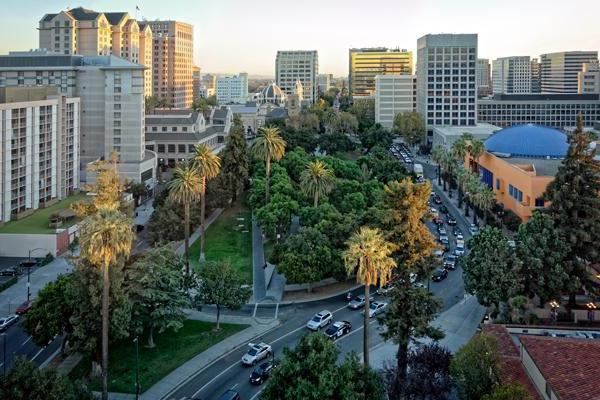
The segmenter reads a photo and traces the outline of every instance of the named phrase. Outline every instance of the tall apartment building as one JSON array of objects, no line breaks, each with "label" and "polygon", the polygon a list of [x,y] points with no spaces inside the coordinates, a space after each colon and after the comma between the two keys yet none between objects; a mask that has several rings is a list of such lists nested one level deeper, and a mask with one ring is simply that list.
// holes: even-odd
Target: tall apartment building
[{"label": "tall apartment building", "polygon": [[492,89],[491,72],[490,63],[488,59],[477,59],[477,71],[476,83],[479,97],[484,97],[489,95],[492,93]]},{"label": "tall apartment building", "polygon": [[276,84],[289,96],[294,95],[295,89],[296,81],[300,81],[303,87],[304,93],[304,99],[313,103],[318,96],[317,78],[318,72],[318,54],[316,50],[281,51],[281,50],[277,52],[275,67]]},{"label": "tall apartment building", "polygon": [[202,85],[201,68],[198,67],[194,65],[192,69],[192,73],[193,101],[197,100],[200,96],[200,92]]},{"label": "tall apartment building", "polygon": [[33,86],[31,87],[18,87],[0,88],[0,161],[0,222],[7,222],[30,210],[34,210],[71,194],[79,185],[80,99],[57,94],[57,88],[53,86]]},{"label": "tall apartment building", "polygon": [[531,93],[537,94],[541,92],[541,64],[537,58],[533,58],[531,61]]},{"label": "tall apartment building", "polygon": [[144,150],[144,67],[121,58],[110,56],[59,55],[42,51],[14,52],[0,57],[0,87],[55,86],[59,94],[69,97],[79,97],[81,113],[80,130],[80,170],[85,171],[87,164],[103,157],[108,158],[113,151],[119,153],[119,171],[122,176],[137,182],[153,183],[156,160],[155,154]]},{"label": "tall apartment building", "polygon": [[229,103],[245,104],[248,98],[248,73],[241,73],[234,76],[225,76],[217,78],[216,83],[216,92],[217,102],[220,104],[231,104]]},{"label": "tall apartment building", "polygon": [[532,74],[531,69],[531,60],[529,56],[513,56],[499,58],[493,61],[492,71],[493,93],[512,94],[518,94],[531,93]]},{"label": "tall apartment building", "polygon": [[319,74],[317,77],[317,90],[319,95],[324,94],[326,94],[332,86],[333,79],[333,75],[331,74]]},{"label": "tall apartment building", "polygon": [[400,113],[415,111],[416,105],[416,77],[413,75],[377,75],[375,78],[375,122],[379,123],[383,126],[389,129],[393,128],[393,124],[395,116]]},{"label": "tall apartment building", "polygon": [[572,51],[570,52],[561,52],[545,54],[541,54],[541,93],[578,93],[578,74],[582,69],[584,63],[590,63],[598,61],[598,51]]},{"label": "tall apartment building", "polygon": [[153,62],[153,96],[160,98],[166,98],[172,108],[190,108],[193,100],[193,86],[192,82],[193,68],[193,25],[176,21],[147,21],[152,31],[154,47]]},{"label": "tall apartment building", "polygon": [[584,63],[582,67],[582,71],[578,73],[578,94],[600,94],[600,66],[598,61],[590,63]]},{"label": "tall apartment building", "polygon": [[417,110],[424,118],[427,126],[429,139],[433,136],[432,126],[475,126],[477,121],[476,117],[477,99],[476,76],[477,50],[478,34],[428,34],[418,39],[417,46]]},{"label": "tall apartment building", "polygon": [[394,49],[390,49],[383,47],[378,48],[353,48],[349,49],[349,89],[351,97],[356,97],[373,96],[375,89],[375,76],[380,75],[413,75],[413,61],[412,52],[406,50]]},{"label": "tall apartment building", "polygon": [[56,14],[46,14],[39,22],[39,48],[67,55],[76,54],[89,56],[102,55],[114,55],[145,66],[149,68],[145,74],[145,96],[151,95],[152,41],[152,32],[145,22],[139,22],[134,19],[126,12],[99,12],[79,7],[73,9],[62,11]]}]

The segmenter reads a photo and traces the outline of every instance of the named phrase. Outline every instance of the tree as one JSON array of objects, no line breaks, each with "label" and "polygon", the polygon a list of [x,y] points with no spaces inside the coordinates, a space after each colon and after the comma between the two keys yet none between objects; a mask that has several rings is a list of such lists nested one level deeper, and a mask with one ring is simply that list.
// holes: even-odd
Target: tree
[{"label": "tree", "polygon": [[533,398],[525,388],[521,385],[517,383],[512,383],[499,386],[490,394],[482,396],[482,400],[533,400]]},{"label": "tree", "polygon": [[355,115],[348,112],[340,112],[335,114],[335,115],[330,122],[327,130],[331,133],[335,133],[347,135],[351,135],[355,134],[358,130],[359,125],[358,120]]},{"label": "tree", "polygon": [[271,160],[279,161],[284,156],[286,144],[279,134],[279,129],[268,127],[266,128],[261,128],[257,137],[251,145],[251,149],[254,155],[265,162],[265,167],[266,171],[265,175],[266,179],[265,192],[266,203],[269,203],[269,186]]},{"label": "tree", "polygon": [[277,237],[277,234],[284,234],[289,228],[292,216],[296,213],[299,207],[298,203],[288,195],[281,193],[276,193],[272,198],[271,202],[260,208],[256,212],[256,217],[264,232],[268,237],[273,238]]},{"label": "tree", "polygon": [[204,245],[205,241],[205,201],[207,182],[218,175],[221,167],[221,160],[206,144],[202,143],[194,146],[193,163],[201,181],[200,188],[200,202],[201,206],[200,215],[200,263],[205,261]]},{"label": "tree", "polygon": [[313,198],[314,207],[318,206],[319,198],[324,196],[332,190],[335,184],[335,177],[331,170],[320,160],[316,160],[308,163],[305,169],[301,174],[300,179],[300,185],[304,194]]},{"label": "tree", "polygon": [[375,124],[375,98],[354,98],[354,102],[352,106],[348,109],[348,112],[356,116],[358,123],[358,131],[361,132],[366,130],[370,127]]},{"label": "tree", "polygon": [[379,281],[379,286],[384,286],[391,277],[392,269],[396,267],[396,263],[390,256],[396,247],[391,243],[386,241],[378,229],[374,229],[366,227],[362,227],[359,231],[354,234],[347,242],[347,249],[343,254],[344,261],[348,275],[356,273],[357,282],[364,284],[365,304],[363,341],[363,348],[364,362],[365,366],[369,364],[369,360],[368,355],[369,351],[368,338],[369,314],[369,291],[370,285],[376,285]]},{"label": "tree", "polygon": [[364,399],[377,400],[383,400],[385,396],[381,377],[368,366],[361,366],[355,354],[351,352],[339,366],[337,362],[340,351],[333,343],[320,334],[307,334],[301,338],[298,344],[292,349],[286,347],[283,351],[283,358],[268,381],[261,395],[261,399],[266,400],[296,399],[315,400],[360,400]]},{"label": "tree", "polygon": [[320,150],[325,152],[328,154],[334,154],[338,152],[345,152],[349,151],[354,150],[355,146],[351,139],[346,134],[335,131],[333,132],[320,135],[318,143]]},{"label": "tree", "polygon": [[144,195],[148,192],[144,183],[138,182],[140,183],[131,183],[128,188],[128,190],[132,195],[134,197],[135,205],[139,207],[140,199]]},{"label": "tree", "polygon": [[173,179],[167,183],[167,187],[169,191],[169,200],[183,205],[184,209],[184,260],[186,264],[186,274],[189,274],[189,248],[190,226],[190,207],[192,203],[198,200],[201,196],[203,182],[199,173],[195,165],[189,161],[184,161],[177,166],[173,171]]},{"label": "tree", "polygon": [[366,129],[359,132],[359,136],[362,146],[369,150],[378,145],[385,149],[389,149],[393,141],[393,134],[379,123],[376,123],[371,125]]},{"label": "tree", "polygon": [[215,330],[220,330],[220,312],[223,307],[233,310],[239,309],[248,301],[252,294],[252,290],[248,287],[242,286],[242,280],[238,271],[234,269],[228,261],[221,261],[217,262],[207,262],[202,268],[199,273],[198,288],[196,299],[197,303],[210,304],[215,305],[217,311],[216,326]]},{"label": "tree", "polygon": [[145,99],[145,114],[153,114],[155,110],[156,107],[158,106],[159,100],[157,97],[153,96],[146,96]]},{"label": "tree", "polygon": [[96,397],[80,382],[73,383],[65,376],[51,368],[39,369],[36,364],[23,357],[17,357],[14,362],[12,367],[7,371],[6,375],[0,376],[0,398],[14,400],[92,400]]},{"label": "tree", "polygon": [[248,151],[242,124],[238,116],[234,117],[234,125],[226,141],[226,146],[221,155],[221,170],[227,182],[232,195],[232,201],[235,202],[240,192],[242,191],[249,174],[249,162]]},{"label": "tree", "polygon": [[425,133],[425,122],[422,116],[417,112],[406,112],[397,114],[394,118],[394,128],[395,132],[405,139],[408,144],[413,146],[423,140]]},{"label": "tree", "polygon": [[498,385],[500,378],[500,356],[496,339],[492,336],[484,333],[480,333],[475,336],[464,346],[456,353],[451,363],[451,373],[455,380],[461,399],[468,400],[477,400],[490,393]]},{"label": "tree", "polygon": [[[447,150],[441,146],[437,144],[433,149],[431,153],[431,159],[435,162],[437,163],[437,171],[438,185],[442,185],[441,178],[442,180],[442,163],[445,161],[446,157]],[[444,191],[445,189],[445,182],[444,184]]]},{"label": "tree", "polygon": [[522,278],[520,272],[520,264],[508,242],[507,238],[499,228],[486,227],[468,241],[470,252],[463,256],[464,281],[466,291],[477,296],[479,303],[486,306],[495,305],[497,308],[500,302],[505,302],[514,295],[520,293],[522,286]]},{"label": "tree", "polygon": [[482,182],[478,180],[477,185],[472,187],[470,195],[471,203],[476,209],[473,214],[473,223],[477,225],[477,211],[484,213],[485,222],[487,223],[487,216],[489,211],[494,207],[495,203],[495,196],[491,188]]},{"label": "tree", "polygon": [[462,154],[463,152],[471,157],[472,161],[471,160],[472,171],[476,173],[478,170],[479,159],[485,151],[485,147],[483,141],[477,139],[470,133],[463,133],[459,139],[458,138],[459,143],[457,146],[456,154]]},{"label": "tree", "polygon": [[154,332],[162,333],[167,330],[176,331],[182,327],[186,316],[182,309],[189,306],[189,300],[184,290],[184,276],[182,272],[185,266],[183,260],[173,252],[169,245],[153,248],[127,269],[130,296],[133,308],[133,322],[137,325],[136,330],[141,333],[147,329],[148,335],[148,347],[154,348]]}]

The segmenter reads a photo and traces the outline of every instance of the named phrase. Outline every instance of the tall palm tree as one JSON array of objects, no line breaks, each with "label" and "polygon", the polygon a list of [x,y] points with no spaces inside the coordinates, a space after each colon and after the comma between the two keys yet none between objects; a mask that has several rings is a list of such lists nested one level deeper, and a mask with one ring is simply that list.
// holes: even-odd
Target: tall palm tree
[{"label": "tall palm tree", "polygon": [[300,185],[303,192],[306,196],[312,196],[314,200],[314,208],[318,206],[319,197],[326,195],[334,188],[335,182],[335,176],[329,167],[320,160],[318,160],[308,163],[306,169],[301,172],[300,179]]},{"label": "tall palm tree", "polygon": [[473,172],[469,171],[467,175],[463,184],[463,188],[465,203],[465,216],[469,218],[469,207],[473,205],[473,200],[479,187],[479,180],[477,176]]},{"label": "tall palm tree", "polygon": [[221,165],[220,158],[212,152],[210,148],[204,144],[197,144],[194,149],[193,163],[197,170],[201,180],[200,191],[201,212],[200,215],[200,260],[202,263],[205,259],[204,247],[205,239],[205,201],[206,187],[208,180],[215,178],[219,173]]},{"label": "tall palm tree", "polygon": [[285,153],[286,142],[282,139],[278,128],[274,127],[268,127],[266,128],[260,128],[257,136],[251,146],[251,149],[255,156],[261,159],[265,160],[266,172],[266,186],[265,191],[266,203],[270,202],[269,201],[270,169],[271,160],[275,160],[277,161],[281,159]]},{"label": "tall palm tree", "polygon": [[190,207],[191,203],[196,201],[201,197],[202,185],[202,180],[195,165],[189,161],[184,161],[177,166],[173,171],[173,179],[168,183],[169,199],[184,206],[184,231],[185,233],[184,258],[186,266],[186,274],[189,274],[189,247],[190,225]]},{"label": "tall palm tree", "polygon": [[470,147],[469,152],[474,161],[473,168],[473,172],[478,172],[479,162],[480,157],[482,156],[485,151],[485,146],[483,142],[483,141],[477,139],[473,139],[470,145]]},{"label": "tall palm tree", "polygon": [[391,276],[392,270],[396,267],[396,263],[391,255],[395,248],[393,244],[387,241],[378,229],[369,228],[364,226],[347,241],[348,248],[344,251],[343,256],[347,272],[350,274],[356,272],[356,280],[364,285],[365,303],[363,348],[364,358],[364,365],[367,366],[369,362],[368,332],[369,320],[369,292],[370,286],[378,283],[381,286],[385,285]]},{"label": "tall palm tree", "polygon": [[99,209],[98,212],[84,219],[80,226],[80,234],[81,256],[95,266],[102,268],[103,278],[102,305],[101,313],[102,317],[102,400],[108,399],[107,373],[108,369],[108,346],[109,324],[109,291],[110,287],[109,268],[115,265],[119,258],[129,256],[131,249],[134,235],[133,230],[133,221],[119,211],[107,209]]},{"label": "tall palm tree", "polygon": [[464,133],[466,134],[461,135],[458,139],[454,141],[451,147],[451,151],[454,158],[464,164],[464,160],[467,154],[468,145],[467,140],[468,134]]},{"label": "tall palm tree", "polygon": [[473,201],[473,205],[476,209],[473,213],[473,223],[477,225],[477,211],[482,212],[487,223],[487,215],[488,211],[492,209],[494,205],[495,201],[495,196],[492,190],[486,185],[480,182],[475,189],[472,197]]},{"label": "tall palm tree", "polygon": [[438,178],[438,186],[441,186],[441,163],[443,159],[445,154],[445,150],[442,146],[438,145],[432,150],[431,155],[432,160],[438,164],[437,172]]}]

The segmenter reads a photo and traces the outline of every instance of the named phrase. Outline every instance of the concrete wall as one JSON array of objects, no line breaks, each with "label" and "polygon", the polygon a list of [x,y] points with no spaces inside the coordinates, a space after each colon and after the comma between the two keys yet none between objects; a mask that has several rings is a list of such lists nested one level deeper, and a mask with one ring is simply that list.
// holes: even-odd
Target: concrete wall
[{"label": "concrete wall", "polygon": [[0,257],[27,257],[30,249],[41,248],[48,251],[37,250],[32,256],[39,257],[45,256],[49,252],[55,256],[59,254],[57,246],[57,234],[0,234]]}]

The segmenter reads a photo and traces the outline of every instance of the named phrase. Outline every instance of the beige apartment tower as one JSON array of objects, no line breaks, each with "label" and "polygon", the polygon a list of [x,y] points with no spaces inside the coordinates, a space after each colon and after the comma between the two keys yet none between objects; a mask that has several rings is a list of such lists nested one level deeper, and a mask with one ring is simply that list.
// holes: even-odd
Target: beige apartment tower
[{"label": "beige apartment tower", "polygon": [[349,79],[350,95],[353,97],[366,97],[373,96],[375,91],[375,77],[378,75],[411,75],[413,72],[413,63],[412,52],[405,50],[377,47],[379,48],[353,48],[349,50]]},{"label": "beige apartment tower", "polygon": [[153,36],[154,45],[153,64],[153,96],[167,99],[172,108],[187,108],[191,107],[193,99],[193,25],[176,21],[149,21],[146,23],[150,26]]}]

